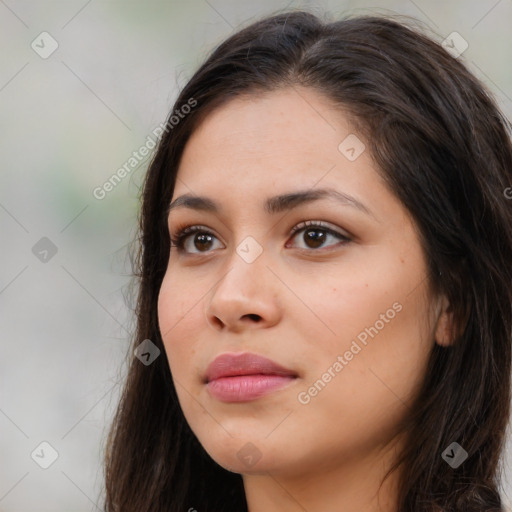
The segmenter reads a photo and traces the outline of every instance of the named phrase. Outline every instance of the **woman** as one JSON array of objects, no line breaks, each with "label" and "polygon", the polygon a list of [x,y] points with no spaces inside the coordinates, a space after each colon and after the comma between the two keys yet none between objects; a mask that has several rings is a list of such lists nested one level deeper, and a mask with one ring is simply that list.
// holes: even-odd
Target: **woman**
[{"label": "woman", "polygon": [[357,511],[410,512],[503,510],[499,493],[500,463],[510,409],[512,305],[512,208],[506,192],[512,184],[510,127],[483,86],[441,46],[399,22],[379,17],[359,17],[326,24],[307,12],[290,12],[260,20],[223,41],[189,81],[176,101],[146,178],[141,215],[138,320],[134,349],[143,341],[143,357],[134,358],[110,435],[106,457],[106,511]]}]

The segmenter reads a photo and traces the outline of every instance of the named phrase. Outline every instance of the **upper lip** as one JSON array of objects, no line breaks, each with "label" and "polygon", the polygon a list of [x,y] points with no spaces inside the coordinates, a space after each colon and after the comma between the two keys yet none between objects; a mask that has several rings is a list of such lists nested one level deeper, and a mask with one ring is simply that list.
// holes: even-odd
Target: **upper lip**
[{"label": "upper lip", "polygon": [[292,376],[297,377],[296,373],[265,357],[251,353],[245,352],[243,353],[225,353],[220,355],[213,360],[208,367],[204,377],[205,383],[222,377],[263,374]]}]

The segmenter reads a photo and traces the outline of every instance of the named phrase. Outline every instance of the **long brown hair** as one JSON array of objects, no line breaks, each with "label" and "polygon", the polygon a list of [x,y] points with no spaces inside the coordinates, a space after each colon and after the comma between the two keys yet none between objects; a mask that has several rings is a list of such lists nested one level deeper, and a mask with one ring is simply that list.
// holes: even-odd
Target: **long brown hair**
[{"label": "long brown hair", "polygon": [[[511,399],[512,277],[512,203],[506,191],[512,192],[512,163],[511,128],[487,90],[458,59],[417,29],[386,17],[360,16],[327,23],[310,13],[291,11],[264,18],[235,33],[215,49],[180,92],[147,174],[143,191],[135,277],[138,286],[137,325],[130,353],[145,339],[150,339],[163,353],[148,367],[132,356],[122,396],[109,434],[105,458],[105,512],[174,512],[192,510],[200,512],[245,512],[247,508],[241,475],[226,471],[209,457],[189,427],[180,408],[158,326],[157,297],[168,264],[170,245],[166,211],[172,196],[181,155],[191,133],[209,112],[237,96],[299,85],[322,93],[358,123],[371,153],[390,189],[409,211],[419,230],[433,289],[449,297],[460,332],[452,346],[433,345],[425,379],[404,425],[411,439],[395,465],[405,468],[399,490],[398,512],[478,512],[503,510],[499,493],[501,464]],[[454,470],[441,455],[455,441],[469,454],[467,460]]]}]

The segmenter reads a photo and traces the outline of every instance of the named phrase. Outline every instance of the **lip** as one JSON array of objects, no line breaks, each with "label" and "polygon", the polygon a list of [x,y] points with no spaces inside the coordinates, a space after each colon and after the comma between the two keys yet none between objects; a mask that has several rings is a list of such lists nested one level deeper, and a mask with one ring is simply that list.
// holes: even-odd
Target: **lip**
[{"label": "lip", "polygon": [[285,386],[298,377],[297,373],[265,357],[251,353],[245,352],[243,353],[224,353],[213,360],[207,369],[204,378],[208,390],[213,397],[226,402],[239,402],[253,400]]},{"label": "lip", "polygon": [[296,372],[286,368],[269,359],[259,355],[247,352],[241,353],[224,353],[217,357],[211,362],[206,371],[205,378],[205,383],[224,377],[229,377],[247,375],[271,375],[292,376],[297,377]]}]

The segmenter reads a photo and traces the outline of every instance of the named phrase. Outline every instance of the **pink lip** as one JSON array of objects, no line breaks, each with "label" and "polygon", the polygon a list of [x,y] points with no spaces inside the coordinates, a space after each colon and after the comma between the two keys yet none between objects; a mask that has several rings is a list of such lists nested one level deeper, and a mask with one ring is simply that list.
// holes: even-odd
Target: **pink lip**
[{"label": "pink lip", "polygon": [[242,353],[234,354],[226,353],[219,356],[208,366],[205,376],[205,383],[210,394],[221,401],[230,402],[237,402],[253,400],[265,395],[286,385],[297,377],[296,373],[262,356],[250,353]]}]

